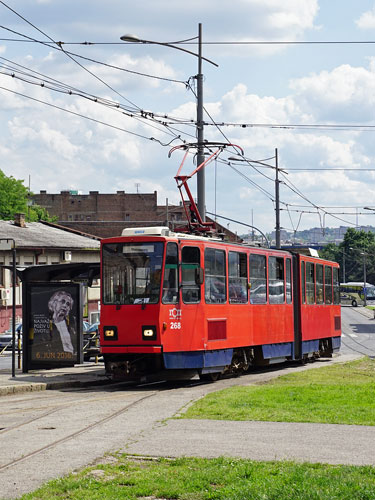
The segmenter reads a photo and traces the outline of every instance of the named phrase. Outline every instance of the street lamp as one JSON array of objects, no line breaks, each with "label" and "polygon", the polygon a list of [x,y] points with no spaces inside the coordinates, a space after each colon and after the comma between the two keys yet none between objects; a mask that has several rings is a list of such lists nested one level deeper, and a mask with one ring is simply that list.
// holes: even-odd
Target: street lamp
[{"label": "street lamp", "polygon": [[[218,67],[218,65],[212,61],[202,56],[202,24],[199,22],[198,29],[198,36],[190,39],[189,41],[197,39],[198,41],[198,53],[193,52],[184,48],[177,46],[173,43],[152,41],[138,38],[137,36],[128,34],[121,36],[120,39],[125,42],[133,42],[137,43],[159,45],[169,47],[193,55],[198,58],[198,73],[195,77],[197,81],[197,121],[196,125],[197,137],[197,164],[200,165],[205,161],[204,152],[204,134],[203,111],[203,85],[202,60],[206,61],[215,66]],[[205,221],[205,175],[204,168],[201,168],[197,173],[197,207],[203,221]]]},{"label": "street lamp", "polygon": [[363,282],[364,282],[363,286],[364,290],[363,289],[364,297],[364,307],[368,306],[367,305],[367,288],[366,290],[367,284],[367,279],[366,270],[367,272],[366,265],[366,258],[368,254],[365,252],[364,252],[357,248],[350,247],[350,250],[355,250],[359,251],[359,254],[363,256]]}]

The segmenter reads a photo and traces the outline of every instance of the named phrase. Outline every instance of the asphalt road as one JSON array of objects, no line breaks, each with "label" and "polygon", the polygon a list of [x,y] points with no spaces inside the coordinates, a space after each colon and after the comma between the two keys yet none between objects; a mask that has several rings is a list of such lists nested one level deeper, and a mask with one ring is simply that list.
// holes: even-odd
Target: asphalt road
[{"label": "asphalt road", "polygon": [[375,357],[375,319],[369,318],[369,313],[361,307],[342,306],[341,310],[342,324],[342,341],[341,352],[345,354],[352,353],[356,353],[360,355],[366,355],[370,357]]},{"label": "asphalt road", "polygon": [[247,385],[267,380],[285,373],[309,369],[346,360],[364,353],[374,353],[375,321],[362,315],[360,309],[343,308],[343,347],[341,355],[332,360],[326,359],[303,366],[278,366],[237,378],[224,379],[212,384],[202,384],[197,381],[181,384],[152,384],[136,387],[123,384],[86,389],[71,389],[22,394],[2,397],[0,404],[0,498],[15,498],[36,488],[49,479],[60,476],[91,463],[101,461],[105,452],[120,451],[131,454],[158,456],[234,456],[259,460],[291,459],[301,461],[375,465],[373,449],[375,427],[261,422],[236,422],[185,420],[171,420],[192,402],[210,392],[234,385]]}]

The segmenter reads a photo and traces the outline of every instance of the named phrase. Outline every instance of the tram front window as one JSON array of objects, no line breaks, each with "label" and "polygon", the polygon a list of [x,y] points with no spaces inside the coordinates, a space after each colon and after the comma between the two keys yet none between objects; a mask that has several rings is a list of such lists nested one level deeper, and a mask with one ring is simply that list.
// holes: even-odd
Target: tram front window
[{"label": "tram front window", "polygon": [[164,246],[162,242],[144,242],[140,243],[114,243],[103,245],[102,260],[103,304],[118,304],[122,305],[131,304],[144,304],[148,303],[153,304],[158,303],[160,294],[162,262],[163,258],[163,248]]}]

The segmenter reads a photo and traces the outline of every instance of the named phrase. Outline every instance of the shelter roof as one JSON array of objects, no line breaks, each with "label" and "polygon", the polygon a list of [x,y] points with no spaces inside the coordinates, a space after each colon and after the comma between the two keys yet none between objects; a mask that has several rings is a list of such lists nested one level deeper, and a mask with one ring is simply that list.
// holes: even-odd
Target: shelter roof
[{"label": "shelter roof", "polygon": [[100,246],[100,238],[92,235],[88,235],[53,224],[42,222],[29,222],[25,223],[25,227],[21,227],[12,221],[8,221],[0,220],[0,240],[5,238],[14,239],[17,248],[46,248],[86,250],[99,250]]}]

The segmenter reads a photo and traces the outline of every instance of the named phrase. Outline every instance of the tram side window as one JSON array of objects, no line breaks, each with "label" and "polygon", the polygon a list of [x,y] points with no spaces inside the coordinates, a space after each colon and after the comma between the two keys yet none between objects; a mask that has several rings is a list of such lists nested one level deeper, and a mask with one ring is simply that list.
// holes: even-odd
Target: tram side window
[{"label": "tram side window", "polygon": [[257,254],[250,254],[250,301],[253,304],[263,304],[267,303],[267,275],[266,260],[266,256]]},{"label": "tram side window", "polygon": [[324,294],[323,265],[321,264],[317,264],[316,267],[316,303],[319,304],[323,304],[324,302]]},{"label": "tram side window", "polygon": [[205,250],[205,297],[206,303],[226,303],[226,276],[225,251],[209,248]]},{"label": "tram side window", "polygon": [[228,282],[229,302],[233,304],[247,303],[248,299],[247,276],[247,257],[245,253],[229,252],[228,259]]},{"label": "tram side window", "polygon": [[286,259],[286,299],[287,303],[292,303],[292,289],[291,270],[291,259]]},{"label": "tram side window", "polygon": [[305,275],[305,263],[303,260],[301,263],[301,287],[302,299],[302,303],[304,304],[306,303],[305,286],[306,282]]},{"label": "tram side window", "polygon": [[162,302],[165,304],[174,304],[178,302],[178,247],[176,243],[167,243],[166,253],[165,268],[163,282],[163,287]]},{"label": "tram side window", "polygon": [[339,276],[339,272],[338,268],[333,267],[333,300],[334,304],[340,304],[340,287]]},{"label": "tram side window", "polygon": [[195,279],[196,275],[196,271],[200,266],[200,249],[197,247],[186,246],[182,248],[181,257],[182,262],[181,263],[182,291],[182,298],[184,303],[199,303],[201,296],[200,285],[197,285]]},{"label": "tram side window", "polygon": [[270,256],[268,264],[269,266],[269,304],[279,304],[284,303],[285,299],[284,272],[284,259],[282,258]]},{"label": "tram side window", "polygon": [[325,303],[328,304],[332,304],[332,268],[329,266],[325,266]]},{"label": "tram side window", "polygon": [[306,262],[306,303],[309,304],[314,304],[315,302],[315,279],[314,264],[310,262]]}]

